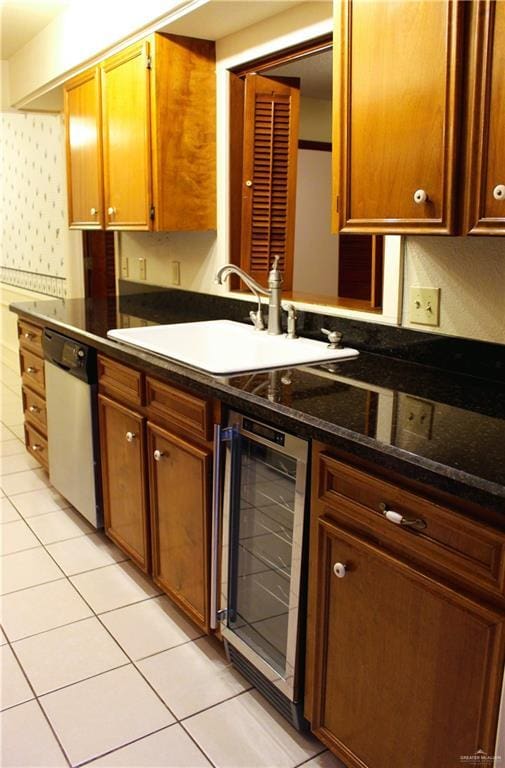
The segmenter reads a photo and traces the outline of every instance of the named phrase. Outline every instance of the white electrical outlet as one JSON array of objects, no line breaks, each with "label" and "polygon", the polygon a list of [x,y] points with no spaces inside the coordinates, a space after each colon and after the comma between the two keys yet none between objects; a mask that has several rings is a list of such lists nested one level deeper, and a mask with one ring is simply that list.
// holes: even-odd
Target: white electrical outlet
[{"label": "white electrical outlet", "polygon": [[142,257],[138,257],[139,273],[139,280],[146,280],[146,259]]},{"label": "white electrical outlet", "polygon": [[440,288],[427,288],[411,286],[409,298],[409,319],[412,323],[436,326],[440,324],[439,316],[440,308]]}]

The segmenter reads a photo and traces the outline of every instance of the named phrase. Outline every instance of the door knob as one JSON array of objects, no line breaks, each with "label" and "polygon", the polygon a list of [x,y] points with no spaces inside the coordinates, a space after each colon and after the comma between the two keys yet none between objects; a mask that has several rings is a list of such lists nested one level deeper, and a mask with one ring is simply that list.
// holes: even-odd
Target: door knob
[{"label": "door knob", "polygon": [[427,194],[425,190],[421,189],[419,189],[415,191],[413,198],[415,203],[418,204],[424,203],[428,201],[429,199]]},{"label": "door knob", "polygon": [[347,570],[346,565],[340,562],[338,562],[334,564],[333,569],[334,574],[339,578],[344,578],[347,572]]},{"label": "door knob", "polygon": [[493,195],[494,199],[499,200],[505,200],[505,184],[498,184],[493,190]]}]

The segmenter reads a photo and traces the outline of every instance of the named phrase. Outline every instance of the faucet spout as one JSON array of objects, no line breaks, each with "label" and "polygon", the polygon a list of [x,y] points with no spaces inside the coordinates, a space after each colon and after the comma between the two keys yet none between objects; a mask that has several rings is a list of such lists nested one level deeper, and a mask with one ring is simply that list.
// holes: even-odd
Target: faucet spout
[{"label": "faucet spout", "polygon": [[250,315],[257,330],[263,330],[265,326],[262,318],[261,295],[269,297],[268,335],[278,335],[282,334],[281,314],[281,296],[282,274],[278,268],[279,256],[275,256],[273,265],[268,277],[268,289],[266,289],[247,273],[239,267],[229,264],[220,268],[216,274],[215,281],[218,284],[223,284],[223,281],[232,274],[238,275],[242,280],[256,296],[258,303],[258,307],[257,312],[251,312]]},{"label": "faucet spout", "polygon": [[218,270],[215,277],[216,284],[223,284],[223,281],[232,274],[237,274],[255,295],[258,303],[256,312],[251,311],[250,316],[256,330],[264,330],[265,326],[262,313],[262,308],[260,294],[267,296],[269,295],[268,291],[264,288],[242,269],[233,265],[225,265]]}]

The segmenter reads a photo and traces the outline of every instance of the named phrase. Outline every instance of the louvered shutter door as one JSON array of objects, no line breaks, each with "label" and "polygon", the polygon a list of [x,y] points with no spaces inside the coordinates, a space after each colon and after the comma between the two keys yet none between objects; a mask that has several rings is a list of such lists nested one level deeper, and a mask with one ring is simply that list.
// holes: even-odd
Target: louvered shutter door
[{"label": "louvered shutter door", "polygon": [[279,265],[284,274],[283,290],[291,290],[292,286],[296,185],[296,168],[298,145],[299,101],[299,81],[292,79],[273,79],[255,75],[247,75],[245,89],[243,189],[241,257],[241,266],[259,282],[265,286],[274,255],[280,255]]}]

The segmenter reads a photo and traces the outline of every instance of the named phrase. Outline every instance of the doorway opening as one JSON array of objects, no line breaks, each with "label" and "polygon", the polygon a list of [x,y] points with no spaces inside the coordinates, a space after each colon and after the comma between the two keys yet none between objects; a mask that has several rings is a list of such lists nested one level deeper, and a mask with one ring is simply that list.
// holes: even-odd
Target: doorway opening
[{"label": "doorway opening", "polygon": [[[230,230],[231,260],[265,286],[274,255],[279,255],[284,281],[283,298],[313,304],[341,306],[373,312],[381,312],[383,273],[383,237],[374,235],[338,235],[331,231],[332,181],[332,37],[328,35],[250,63],[230,72]],[[235,289],[245,289],[237,277],[231,286]]]}]

